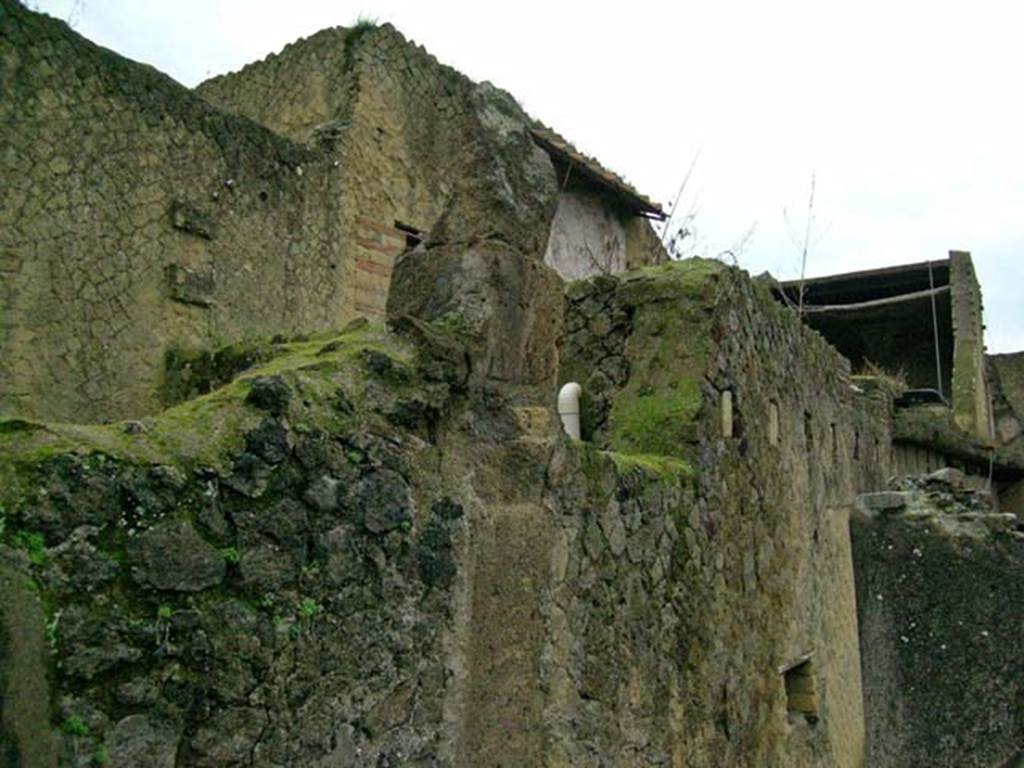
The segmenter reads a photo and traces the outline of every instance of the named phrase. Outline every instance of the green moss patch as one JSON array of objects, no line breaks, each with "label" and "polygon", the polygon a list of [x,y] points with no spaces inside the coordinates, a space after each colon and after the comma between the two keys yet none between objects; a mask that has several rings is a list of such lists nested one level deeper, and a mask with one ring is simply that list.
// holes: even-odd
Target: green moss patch
[{"label": "green moss patch", "polygon": [[625,454],[613,452],[606,452],[613,461],[620,474],[638,471],[666,482],[689,482],[696,478],[696,471],[690,463],[670,456],[643,454]]},{"label": "green moss patch", "polygon": [[713,287],[715,282],[724,270],[728,269],[727,265],[714,259],[693,258],[680,261],[671,261],[663,264],[627,271],[618,276],[621,281],[623,290],[628,292],[628,297],[636,303],[667,298],[676,298],[681,293],[706,295]]},{"label": "green moss patch", "polygon": [[610,416],[610,443],[614,451],[635,454],[654,454],[668,456],[680,456],[684,448],[696,441],[696,426],[695,421],[701,405],[701,393],[697,380],[684,378],[661,391],[632,397],[627,392],[620,395],[613,403]]},{"label": "green moss patch", "polygon": [[570,285],[567,291],[567,325],[571,329],[562,359],[562,379],[579,381],[584,391],[583,433],[601,447],[620,453],[673,456],[686,461],[696,440],[702,400],[700,383],[708,373],[715,336],[713,321],[723,276],[730,268],[714,260],[692,259],[629,271],[615,276],[599,276]]},{"label": "green moss patch", "polygon": [[232,344],[215,350],[170,348],[166,351],[164,357],[165,368],[161,391],[161,399],[165,405],[170,406],[212,391],[226,384],[242,372],[271,359],[278,353],[279,346],[262,340]]},{"label": "green moss patch", "polygon": [[126,422],[104,425],[25,422],[0,422],[0,479],[7,485],[17,485],[18,466],[31,466],[61,453],[101,453],[136,464],[179,464],[187,467],[223,465],[226,456],[243,449],[243,434],[256,426],[264,415],[244,402],[254,378],[279,374],[296,393],[297,406],[292,420],[331,425],[336,421],[353,415],[340,413],[335,405],[339,388],[344,390],[357,408],[372,390],[365,361],[368,351],[385,354],[399,366],[410,366],[415,358],[412,348],[378,326],[368,325],[325,339],[278,344],[271,347],[274,356],[213,391],[177,405],[139,423]]}]

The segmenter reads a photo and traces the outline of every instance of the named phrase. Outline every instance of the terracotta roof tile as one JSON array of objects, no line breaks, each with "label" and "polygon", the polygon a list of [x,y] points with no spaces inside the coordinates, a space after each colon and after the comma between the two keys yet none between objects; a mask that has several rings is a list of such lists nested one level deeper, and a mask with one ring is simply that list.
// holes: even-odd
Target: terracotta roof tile
[{"label": "terracotta roof tile", "polygon": [[592,181],[606,187],[620,198],[638,214],[664,220],[666,215],[661,206],[640,193],[618,175],[602,166],[596,159],[583,154],[561,135],[541,124],[535,123],[530,130],[533,137],[540,146],[556,157],[570,164],[573,172],[581,171]]}]

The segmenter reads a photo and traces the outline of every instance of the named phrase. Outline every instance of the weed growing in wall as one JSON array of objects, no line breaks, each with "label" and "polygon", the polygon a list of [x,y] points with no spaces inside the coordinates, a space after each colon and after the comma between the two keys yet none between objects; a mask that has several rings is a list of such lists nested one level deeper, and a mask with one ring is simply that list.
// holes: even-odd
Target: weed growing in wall
[{"label": "weed growing in wall", "polygon": [[26,552],[32,564],[40,567],[46,563],[45,542],[43,535],[37,532],[26,531],[22,530],[15,533],[11,541],[13,546]]}]

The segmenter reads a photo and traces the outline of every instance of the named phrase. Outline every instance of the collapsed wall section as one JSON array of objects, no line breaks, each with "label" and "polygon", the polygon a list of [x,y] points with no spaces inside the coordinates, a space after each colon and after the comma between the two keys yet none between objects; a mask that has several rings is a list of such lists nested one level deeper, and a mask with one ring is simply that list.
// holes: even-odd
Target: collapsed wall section
[{"label": "collapsed wall section", "polygon": [[30,12],[13,0],[0,2],[0,124],[5,141],[0,157],[0,259],[3,324],[0,328],[0,414],[80,421],[138,416],[158,409],[164,352],[176,346],[208,346],[253,335],[292,334],[331,327],[351,313],[351,298],[342,288],[350,282],[342,250],[336,169],[316,152],[275,135],[245,119],[222,113],[163,75],[89,43],[56,20]]}]

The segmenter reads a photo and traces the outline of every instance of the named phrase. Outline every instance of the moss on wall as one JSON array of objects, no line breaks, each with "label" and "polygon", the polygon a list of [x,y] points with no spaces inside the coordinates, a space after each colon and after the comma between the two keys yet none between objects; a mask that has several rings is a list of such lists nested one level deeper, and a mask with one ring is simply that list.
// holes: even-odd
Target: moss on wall
[{"label": "moss on wall", "polygon": [[[707,309],[714,304],[714,283],[722,266],[718,262],[695,260],[643,269],[618,276],[603,275],[570,284],[567,289],[567,340],[560,373],[561,381],[576,380],[582,385],[585,405],[582,421],[584,436],[602,446],[625,453],[658,453],[688,458],[687,446],[695,443],[694,421],[703,402],[698,383],[707,367],[710,345]],[[612,399],[621,387],[622,395]]]},{"label": "moss on wall", "polygon": [[679,452],[679,446],[694,443],[696,436],[694,420],[699,411],[702,400],[698,382],[694,379],[684,379],[667,392],[656,394],[640,394],[635,397],[620,397],[613,403],[609,416],[610,432],[609,441],[617,450],[629,453],[672,455]]},{"label": "moss on wall", "polygon": [[[568,765],[595,763],[610,755],[611,764],[671,762],[701,765],[863,766],[864,720],[847,511],[858,491],[882,487],[889,471],[891,394],[884,388],[853,390],[846,361],[741,272],[714,261],[695,260],[569,284],[566,295],[566,335],[559,379],[583,385],[584,452],[604,447],[622,475],[631,464],[653,479],[661,462],[687,469],[630,494],[614,487],[599,459],[580,460],[591,491],[583,521],[565,521],[583,552],[566,569],[581,576],[559,588],[559,607],[575,631],[564,651],[573,661],[564,696],[576,728],[559,731],[556,751]],[[781,670],[812,654],[818,706],[814,722],[789,712]],[[672,558],[647,560],[639,541],[670,537]],[[732,401],[731,436],[723,433],[722,399],[727,391]]]},{"label": "moss on wall", "polygon": [[[272,359],[220,390],[177,406],[125,433],[124,426],[14,425],[0,436],[6,545],[18,545],[20,532],[31,531],[39,553],[26,565],[49,610],[32,625],[55,664],[52,715],[44,705],[43,729],[62,729],[62,765],[85,765],[103,750],[114,765],[181,760],[193,765],[225,765],[260,754],[259,764],[353,761],[372,742],[374,755],[430,755],[437,746],[444,676],[439,644],[451,582],[452,537],[461,525],[462,509],[430,479],[437,450],[406,452],[390,440],[424,440],[446,397],[417,376],[409,346],[371,327],[328,339],[280,345]],[[4,616],[32,619],[11,588],[3,593]],[[3,662],[27,664],[27,656],[4,645]],[[4,718],[20,716],[5,700]]]},{"label": "moss on wall", "polygon": [[[476,765],[500,755],[512,764],[659,765],[689,758],[704,765],[855,766],[861,718],[844,515],[835,512],[849,488],[868,474],[853,465],[844,436],[834,455],[822,433],[808,451],[802,408],[817,403],[816,429],[830,416],[861,429],[868,446],[876,433],[872,405],[851,395],[838,360],[738,272],[700,262],[615,279],[611,315],[630,305],[636,322],[685,334],[712,327],[702,343],[622,341],[631,376],[665,389],[701,362],[701,409],[687,415],[695,441],[674,455],[612,451],[562,438],[551,409],[500,377],[461,378],[445,365],[447,319],[398,322],[406,339],[369,325],[335,337],[273,345],[271,357],[220,388],[137,423],[90,426],[9,422],[0,432],[0,469],[9,530],[34,533],[39,556],[28,566],[54,618],[54,716],[69,765],[105,749],[114,762],[136,763],[143,753],[205,766],[252,758],[258,764],[392,762]],[[779,668],[812,650],[821,698],[818,724],[791,720]],[[712,394],[725,381],[734,390],[742,437],[721,438]],[[779,445],[771,445],[752,408],[774,396],[783,405]],[[496,331],[515,317],[490,304]]]}]

